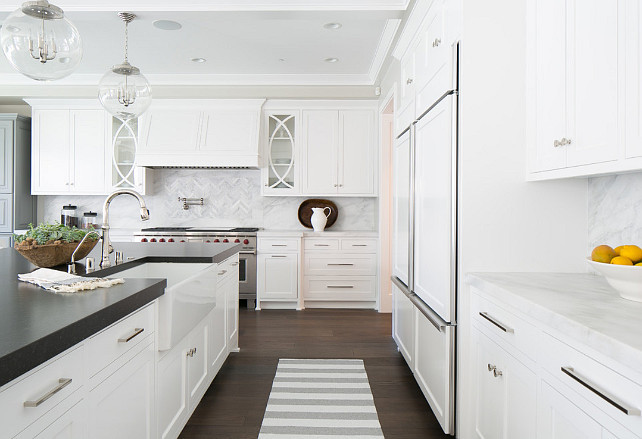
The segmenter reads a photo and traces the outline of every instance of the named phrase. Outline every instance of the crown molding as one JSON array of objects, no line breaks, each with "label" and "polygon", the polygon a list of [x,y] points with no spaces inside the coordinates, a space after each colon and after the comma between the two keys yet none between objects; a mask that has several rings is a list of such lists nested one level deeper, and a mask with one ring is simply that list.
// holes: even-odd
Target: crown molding
[{"label": "crown molding", "polygon": [[401,23],[401,19],[391,19],[387,20],[370,67],[368,75],[371,85],[375,83],[390,51],[390,50],[398,29]]}]

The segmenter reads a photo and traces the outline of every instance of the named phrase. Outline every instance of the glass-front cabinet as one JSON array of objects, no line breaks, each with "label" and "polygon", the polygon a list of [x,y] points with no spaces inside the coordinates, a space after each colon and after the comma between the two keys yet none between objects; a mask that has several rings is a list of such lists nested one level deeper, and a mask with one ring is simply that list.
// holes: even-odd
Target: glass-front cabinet
[{"label": "glass-front cabinet", "polygon": [[149,175],[148,169],[135,166],[136,152],[138,148],[139,124],[139,119],[132,119],[124,122],[115,117],[112,117],[112,122],[111,137],[112,141],[111,174],[111,179],[110,183],[113,190],[126,188],[135,190],[139,192],[143,195],[147,193],[147,186]]},{"label": "glass-front cabinet", "polygon": [[299,130],[299,113],[292,111],[274,111],[265,113],[266,133],[266,151],[264,156],[263,177],[263,195],[296,195],[300,193],[298,173],[299,169],[298,160],[297,135]]}]

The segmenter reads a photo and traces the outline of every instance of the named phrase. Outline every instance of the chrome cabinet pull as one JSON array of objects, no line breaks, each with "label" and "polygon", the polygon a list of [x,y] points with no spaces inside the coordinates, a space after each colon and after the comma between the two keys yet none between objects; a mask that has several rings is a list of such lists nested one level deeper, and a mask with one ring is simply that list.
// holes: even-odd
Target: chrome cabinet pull
[{"label": "chrome cabinet pull", "polygon": [[192,348],[187,351],[186,356],[193,357],[195,353],[196,355],[197,350],[196,348]]},{"label": "chrome cabinet pull", "polygon": [[553,140],[555,141],[553,143],[555,148],[562,146],[562,145],[561,141],[557,140]]},{"label": "chrome cabinet pull", "polygon": [[634,416],[640,416],[640,409],[632,407],[609,392],[590,382],[587,378],[575,371],[573,367],[567,366],[561,367],[561,371],[598,396],[606,401],[613,406],[627,415]]},{"label": "chrome cabinet pull", "polygon": [[288,256],[284,255],[273,255],[270,257],[275,258],[285,258]]},{"label": "chrome cabinet pull", "polygon": [[273,244],[270,246],[275,247],[287,247],[287,245],[285,244]]},{"label": "chrome cabinet pull", "polygon": [[437,38],[433,41],[432,46],[433,47],[438,47],[440,45],[441,41],[441,39]]},{"label": "chrome cabinet pull", "polygon": [[351,285],[350,285],[327,285],[327,288],[342,289],[351,289],[355,287]]},{"label": "chrome cabinet pull", "polygon": [[503,372],[501,370],[497,370],[496,367],[493,371],[493,374],[495,378],[499,377],[503,375]]},{"label": "chrome cabinet pull", "polygon": [[413,79],[412,78],[408,78],[406,82],[407,85],[409,85],[413,83]]},{"label": "chrome cabinet pull", "polygon": [[228,272],[226,271],[228,270],[222,270],[222,271],[217,274],[219,275],[223,275]]},{"label": "chrome cabinet pull", "polygon": [[39,398],[35,400],[25,401],[24,403],[24,407],[37,407],[60,391],[67,386],[72,383],[72,378],[60,378],[58,381],[59,384],[54,388]]},{"label": "chrome cabinet pull", "polygon": [[495,365],[491,365],[489,362],[487,366],[488,367],[488,371],[491,372],[495,370],[496,370],[496,366]]},{"label": "chrome cabinet pull", "polygon": [[329,263],[326,265],[331,266],[354,266],[354,264],[352,263]]},{"label": "chrome cabinet pull", "polygon": [[327,247],[330,245],[328,244],[314,244],[314,246],[321,247]]},{"label": "chrome cabinet pull", "polygon": [[230,265],[232,266],[236,266],[240,264],[237,262],[232,263]]},{"label": "chrome cabinet pull", "polygon": [[366,247],[369,245],[365,244],[354,244],[351,246],[356,247]]},{"label": "chrome cabinet pull", "polygon": [[509,327],[492,317],[486,312],[479,312],[479,315],[493,324],[503,331],[509,333],[514,333],[514,329],[513,329]]},{"label": "chrome cabinet pull", "polygon": [[144,328],[135,328],[131,335],[120,338],[118,340],[119,343],[126,343],[133,339],[135,337],[142,333],[144,330]]}]

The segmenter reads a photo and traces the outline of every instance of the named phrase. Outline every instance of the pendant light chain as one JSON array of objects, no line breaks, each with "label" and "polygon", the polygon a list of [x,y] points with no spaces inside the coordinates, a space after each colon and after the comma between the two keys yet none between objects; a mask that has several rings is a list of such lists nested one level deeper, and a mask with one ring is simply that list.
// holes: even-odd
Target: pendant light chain
[{"label": "pendant light chain", "polygon": [[128,62],[128,21],[125,21],[125,62]]}]

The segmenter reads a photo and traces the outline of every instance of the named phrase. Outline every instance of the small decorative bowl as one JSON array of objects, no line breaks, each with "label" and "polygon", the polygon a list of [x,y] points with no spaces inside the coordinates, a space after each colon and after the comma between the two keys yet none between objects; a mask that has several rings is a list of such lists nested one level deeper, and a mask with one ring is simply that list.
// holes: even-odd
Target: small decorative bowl
[{"label": "small decorative bowl", "polygon": [[604,276],[606,280],[623,298],[638,302],[642,302],[642,266],[632,266],[603,263],[593,261],[589,258],[587,262],[597,271]]},{"label": "small decorative bowl", "polygon": [[[64,264],[70,262],[72,255],[80,241],[76,241],[68,243],[64,242],[57,244],[51,244],[39,245],[32,247],[21,248],[18,244],[13,247],[31,263],[39,267],[46,268]],[[78,261],[88,255],[93,249],[99,240],[88,238],[83,244],[76,254],[75,260]]]}]

